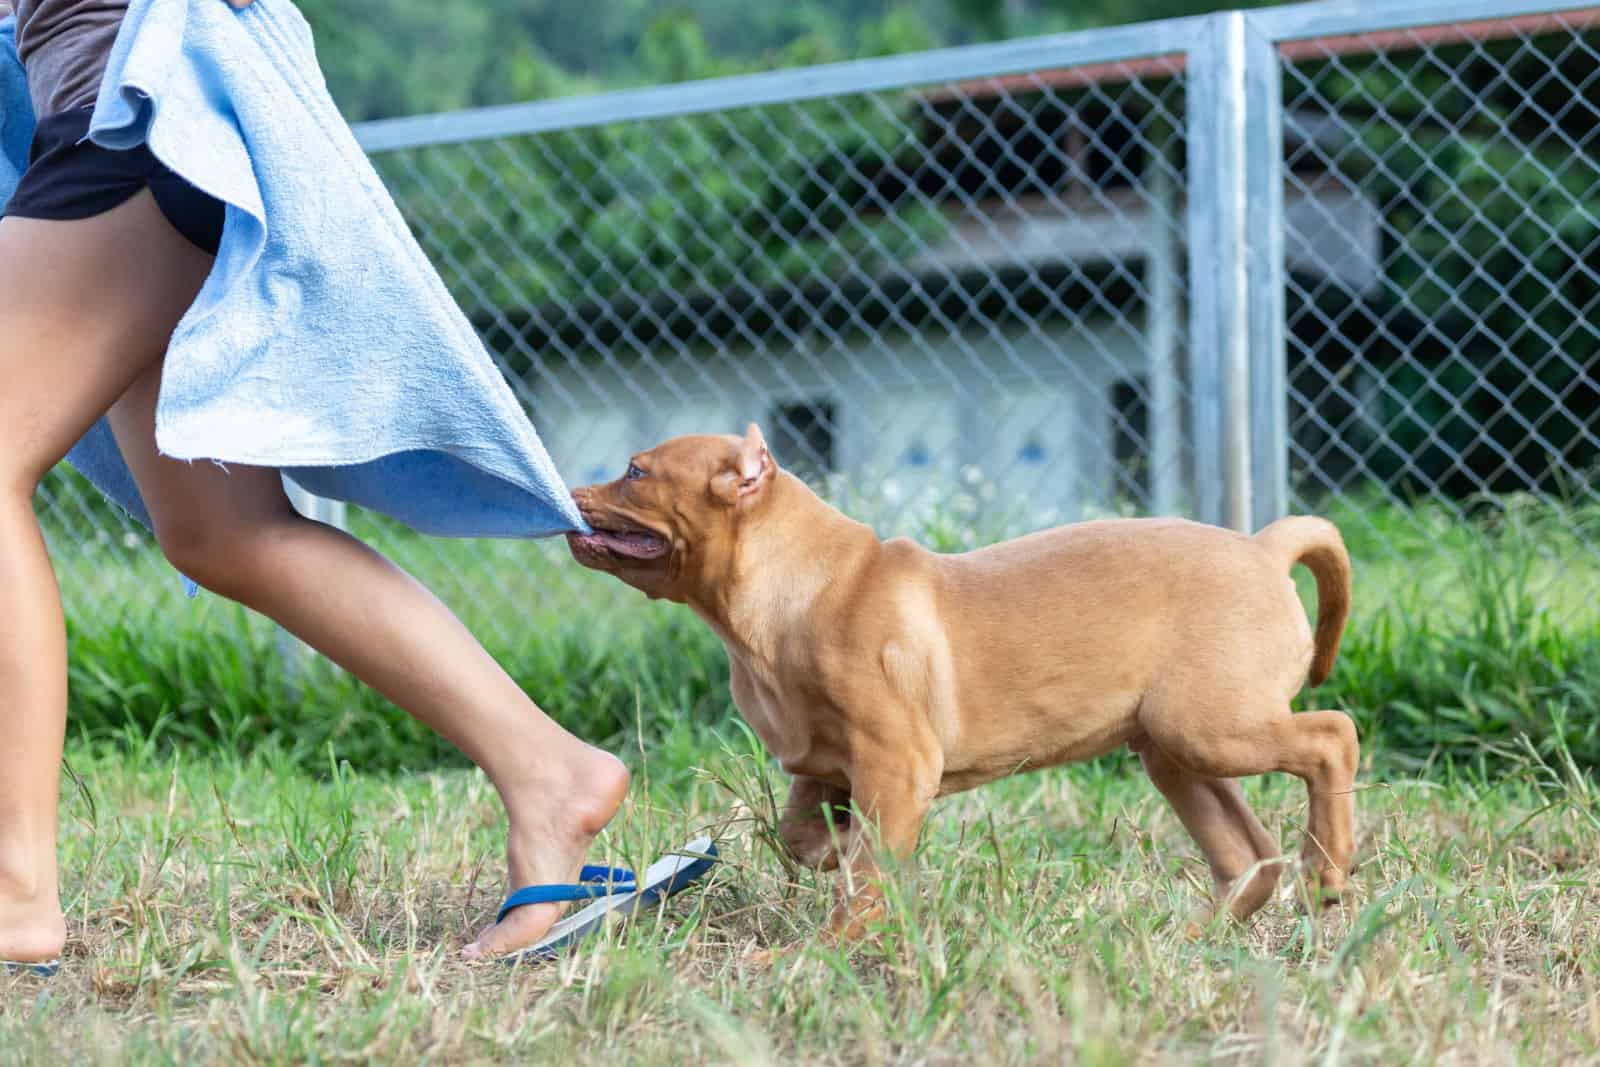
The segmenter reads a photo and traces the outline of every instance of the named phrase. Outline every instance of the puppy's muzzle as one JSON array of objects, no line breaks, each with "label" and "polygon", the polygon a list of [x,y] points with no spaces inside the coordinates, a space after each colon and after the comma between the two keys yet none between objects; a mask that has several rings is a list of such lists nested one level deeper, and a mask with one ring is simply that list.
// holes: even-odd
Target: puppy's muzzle
[{"label": "puppy's muzzle", "polygon": [[667,554],[668,546],[666,539],[650,531],[639,529],[602,529],[591,520],[592,533],[587,534],[571,533],[567,535],[569,546],[575,555],[595,555],[645,561],[659,559]]},{"label": "puppy's muzzle", "polygon": [[595,506],[593,489],[585,488],[574,491],[574,498],[585,521],[591,528],[589,533],[570,532],[566,535],[569,547],[575,558],[585,562],[593,561],[624,560],[650,561],[664,557],[668,553],[669,543],[666,538],[643,526],[618,517],[605,515]]}]

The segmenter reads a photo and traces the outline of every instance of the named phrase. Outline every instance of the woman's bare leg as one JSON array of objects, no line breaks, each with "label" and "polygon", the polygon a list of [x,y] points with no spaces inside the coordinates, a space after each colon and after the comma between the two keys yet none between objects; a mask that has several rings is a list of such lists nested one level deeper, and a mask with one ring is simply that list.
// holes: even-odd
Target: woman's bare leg
[{"label": "woman's bare leg", "polygon": [[[59,603],[28,500],[39,478],[110,403],[114,431],[151,511],[163,548],[179,567],[206,586],[271,616],[454,742],[489,774],[508,808],[508,875],[514,884],[568,880],[592,839],[621,805],[628,779],[619,761],[574,739],[545,716],[434,597],[380,556],[339,532],[301,518],[288,506],[275,471],[174,462],[157,456],[153,432],[160,359],[171,331],[204,279],[211,261],[170,229],[146,193],[115,211],[76,223],[2,224],[0,263],[28,263],[31,289],[10,269],[0,269],[0,368],[26,376],[31,352],[60,371],[6,393],[0,405],[8,445],[39,438],[27,421],[43,411],[51,433],[33,447],[6,451],[17,467],[0,521],[2,617],[19,623],[0,627],[0,778],[22,788],[0,793],[0,957],[22,960],[52,956],[63,940],[54,863],[55,803],[65,701],[65,667]],[[468,946],[468,956],[499,954],[535,941],[559,914],[555,905],[521,909]],[[85,392],[75,418],[62,417],[62,393]],[[91,391],[83,383],[103,364],[103,386]],[[96,344],[105,349],[99,360],[85,360]]]},{"label": "woman's bare leg", "polygon": [[[172,564],[203,586],[270,617],[456,744],[495,783],[509,814],[509,881],[513,886],[572,880],[592,840],[622,804],[628,774],[616,758],[581,742],[549,719],[483,649],[445,605],[395,565],[342,531],[301,517],[288,502],[275,469],[183,462],[158,456],[153,436],[160,367],[148,369],[112,410],[110,422],[152,516],[159,542]],[[556,906],[520,908],[500,927],[487,929],[468,954],[505,952],[536,941],[560,913]]]},{"label": "woman's bare leg", "polygon": [[58,591],[31,503],[37,484],[91,424],[164,352],[170,334],[205,276],[205,266],[160,214],[148,192],[111,211],[83,221],[58,222],[11,218],[0,220],[0,579],[0,958],[28,961],[52,958],[61,948],[66,934],[58,894],[55,848],[59,770],[66,711],[65,637]]}]

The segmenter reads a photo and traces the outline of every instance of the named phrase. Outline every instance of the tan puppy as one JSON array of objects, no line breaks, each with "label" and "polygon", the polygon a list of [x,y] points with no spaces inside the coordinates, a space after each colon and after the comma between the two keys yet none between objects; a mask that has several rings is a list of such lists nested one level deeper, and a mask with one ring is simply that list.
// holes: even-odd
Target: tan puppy
[{"label": "tan puppy", "polygon": [[[831,927],[852,937],[879,903],[873,877],[881,859],[909,857],[933,799],[1008,775],[1092,757],[1129,744],[1205,854],[1220,897],[1241,920],[1261,907],[1277,885],[1279,848],[1248,807],[1236,777],[1286,770],[1306,781],[1311,803],[1303,860],[1316,900],[1338,896],[1351,865],[1357,737],[1350,719],[1335,710],[1291,714],[1289,702],[1307,680],[1321,684],[1333,666],[1349,604],[1351,567],[1337,529],[1324,520],[1293,516],[1252,536],[1174,519],[1096,521],[1057,528],[960,555],[937,555],[904,538],[881,542],[872,529],[841,514],[774,463],[756,426],[744,436],[680,436],[634,458],[622,479],[574,494],[595,534],[568,536],[576,561],[614,575],[650,596],[688,604],[726,645],[737,707],[794,781],[780,831],[797,860],[824,870],[838,864],[834,840],[842,840],[849,871]],[[1319,603],[1315,639],[1289,575],[1297,561],[1315,574]]]}]

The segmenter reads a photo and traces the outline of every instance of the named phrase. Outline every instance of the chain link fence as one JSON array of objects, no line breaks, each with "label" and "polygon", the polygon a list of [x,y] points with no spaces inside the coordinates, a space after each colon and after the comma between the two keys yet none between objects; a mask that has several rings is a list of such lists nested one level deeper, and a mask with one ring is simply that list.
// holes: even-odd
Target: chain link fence
[{"label": "chain link fence", "polygon": [[[1591,548],[1600,428],[1600,10],[1504,2],[1457,4],[1445,23],[1425,3],[1351,15],[1348,5],[1306,5],[581,100],[373,124],[359,131],[416,234],[517,390],[566,479],[576,485],[618,476],[631,453],[679,432],[732,432],[760,422],[779,458],[857,516],[947,550],[1102,514],[1180,514],[1258,526],[1283,508],[1333,514],[1366,559],[1391,558],[1425,569],[1442,524],[1529,497],[1543,501],[1569,547]],[[560,586],[593,603],[629,594],[564,562],[557,545],[427,542],[369,515],[351,514],[351,526],[425,578],[491,641],[527,629]],[[143,535],[63,472],[39,496],[66,585],[94,599],[116,569],[136,569],[144,596],[174,598]],[[1226,49],[1233,32],[1246,33],[1242,72]]]},{"label": "chain link fence", "polygon": [[[1423,503],[1454,519],[1527,496],[1558,504],[1581,548],[1591,551],[1600,441],[1600,8],[1292,42],[1281,46],[1285,112],[1318,132],[1284,154],[1285,184],[1323,226],[1353,236],[1348,257],[1337,265],[1323,249],[1307,248],[1288,276],[1289,447],[1295,507],[1324,509],[1332,499],[1359,511],[1415,514]],[[1360,217],[1336,215],[1320,208],[1313,191],[1330,187],[1362,203]],[[1330,268],[1318,278],[1307,262]]]},{"label": "chain link fence", "polygon": [[987,488],[1027,526],[1063,521],[1097,509],[1174,507],[1181,478],[1180,269],[1179,173],[1171,151],[1182,124],[1182,76],[1173,63],[1112,64],[1070,88],[1040,74],[1005,83],[945,85],[386,153],[377,162],[457,296],[519,387],[564,476],[576,483],[616,477],[630,453],[677,433],[741,431],[749,420],[764,424],[780,463],[843,490],[881,492],[874,516],[891,524],[918,520],[965,480]]}]

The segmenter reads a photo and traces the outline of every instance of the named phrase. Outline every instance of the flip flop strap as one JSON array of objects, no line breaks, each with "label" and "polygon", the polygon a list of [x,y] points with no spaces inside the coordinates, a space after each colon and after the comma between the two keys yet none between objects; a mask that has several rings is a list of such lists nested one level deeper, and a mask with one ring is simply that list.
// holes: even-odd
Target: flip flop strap
[{"label": "flip flop strap", "polygon": [[581,883],[540,885],[524,887],[511,894],[503,904],[497,916],[497,924],[512,910],[528,905],[593,899],[617,894],[634,892],[637,887],[637,876],[628,869],[589,865],[582,868],[580,873]]},{"label": "flip flop strap", "polygon": [[59,960],[54,960],[37,963],[18,963],[10,961],[0,960],[0,975],[27,975],[44,978],[55,977],[59,967]]}]

